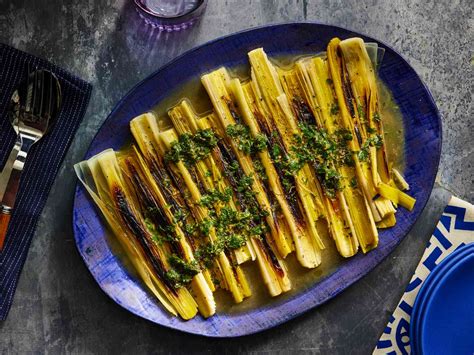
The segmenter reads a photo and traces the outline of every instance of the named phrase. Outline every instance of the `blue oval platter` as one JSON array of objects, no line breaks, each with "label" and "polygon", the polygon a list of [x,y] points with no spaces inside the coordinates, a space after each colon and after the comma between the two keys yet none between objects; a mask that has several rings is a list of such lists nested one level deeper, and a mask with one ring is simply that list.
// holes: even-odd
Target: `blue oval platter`
[{"label": "blue oval platter", "polygon": [[405,176],[410,186],[410,193],[417,201],[413,211],[409,212],[400,207],[395,228],[381,231],[379,247],[364,256],[361,252],[356,256],[344,261],[334,272],[292,296],[273,301],[263,307],[238,313],[219,313],[207,320],[199,316],[189,321],[184,321],[167,313],[113,251],[113,247],[106,236],[107,228],[95,206],[83,187],[78,183],[75,196],[73,222],[77,247],[88,268],[99,285],[114,301],[131,312],[158,324],[186,332],[213,337],[235,337],[262,331],[287,321],[327,301],[364,276],[393,251],[408,232],[420,215],[431,193],[438,167],[441,149],[441,120],[432,96],[412,67],[396,52],[388,46],[369,37],[338,27],[313,23],[292,23],[262,27],[249,30],[218,39],[191,50],[160,69],[133,88],[115,107],[93,140],[86,155],[86,159],[108,148],[120,149],[131,137],[128,124],[134,117],[151,109],[172,91],[201,74],[224,65],[230,67],[247,63],[247,52],[258,47],[263,47],[270,56],[283,55],[299,55],[324,51],[328,43],[333,37],[346,38],[358,36],[369,42],[376,42],[386,50],[378,75],[391,91],[395,100],[401,111],[405,130]]}]

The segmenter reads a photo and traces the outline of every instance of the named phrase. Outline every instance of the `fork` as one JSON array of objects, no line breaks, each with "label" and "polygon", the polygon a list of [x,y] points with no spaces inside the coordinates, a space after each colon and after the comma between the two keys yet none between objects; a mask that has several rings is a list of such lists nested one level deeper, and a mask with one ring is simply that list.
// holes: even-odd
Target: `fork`
[{"label": "fork", "polygon": [[55,117],[59,110],[61,98],[61,93],[59,81],[54,74],[46,70],[36,70],[28,75],[27,82],[19,87],[14,93],[12,99],[13,106],[12,111],[12,125],[18,134],[16,143],[0,176],[0,250],[2,250],[15,202],[19,187],[20,179],[28,153],[32,146],[42,138],[48,131],[54,122]]}]

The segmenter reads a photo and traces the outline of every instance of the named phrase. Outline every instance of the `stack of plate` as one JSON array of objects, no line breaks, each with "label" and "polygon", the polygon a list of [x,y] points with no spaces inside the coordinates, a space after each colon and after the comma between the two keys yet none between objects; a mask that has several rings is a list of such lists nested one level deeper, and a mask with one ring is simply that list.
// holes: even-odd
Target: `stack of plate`
[{"label": "stack of plate", "polygon": [[410,334],[412,354],[474,354],[474,242],[459,248],[443,260],[431,273],[424,283],[416,299],[411,318]]}]

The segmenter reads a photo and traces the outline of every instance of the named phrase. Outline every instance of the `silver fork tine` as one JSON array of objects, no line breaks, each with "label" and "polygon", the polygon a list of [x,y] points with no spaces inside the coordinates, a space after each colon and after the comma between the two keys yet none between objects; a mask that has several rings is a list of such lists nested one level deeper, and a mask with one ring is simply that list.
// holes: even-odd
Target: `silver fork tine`
[{"label": "silver fork tine", "polygon": [[39,106],[39,110],[38,115],[43,115],[43,108],[45,99],[44,84],[44,71],[40,71],[39,76],[39,82],[38,82],[40,94]]},{"label": "silver fork tine", "polygon": [[41,72],[36,71],[35,74],[35,86],[34,91],[35,93],[34,97],[33,114],[35,115],[39,115],[42,113],[39,111],[41,104]]},{"label": "silver fork tine", "polygon": [[48,117],[51,117],[52,110],[53,90],[53,77],[51,76],[49,76],[50,80],[49,88],[49,92],[48,109]]},{"label": "silver fork tine", "polygon": [[37,109],[39,97],[38,83],[39,78],[37,77],[39,76],[38,71],[35,71],[34,78],[33,96],[32,115],[38,114]]},{"label": "silver fork tine", "polygon": [[[33,93],[34,85],[34,81],[33,79],[33,84],[30,79],[28,79],[27,84],[26,91],[27,91],[26,95],[27,95],[25,102],[25,106],[24,111],[26,113],[30,113],[33,101]],[[30,75],[27,77],[30,78]]]},{"label": "silver fork tine", "polygon": [[[47,87],[47,103],[45,115],[46,116],[49,118],[51,117],[52,111],[52,103],[53,77],[51,76],[49,76],[49,80],[48,81],[49,83]],[[48,121],[48,130],[52,122]]]},{"label": "silver fork tine", "polygon": [[33,78],[32,93],[32,100],[30,109],[30,114],[33,115],[35,114],[35,111],[37,103],[38,92],[37,88],[38,72],[36,71],[35,70]]}]

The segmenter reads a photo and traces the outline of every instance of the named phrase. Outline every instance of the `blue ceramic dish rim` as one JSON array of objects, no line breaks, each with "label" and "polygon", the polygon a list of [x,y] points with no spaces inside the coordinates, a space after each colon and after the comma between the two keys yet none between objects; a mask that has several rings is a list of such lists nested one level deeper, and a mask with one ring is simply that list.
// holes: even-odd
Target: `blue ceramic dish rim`
[{"label": "blue ceramic dish rim", "polygon": [[[371,41],[376,42],[389,49],[400,58],[405,65],[410,68],[423,87],[430,105],[434,106],[436,122],[439,128],[439,144],[436,154],[436,160],[434,163],[435,171],[439,171],[439,165],[441,156],[443,136],[442,135],[442,122],[440,113],[432,95],[426,84],[404,57],[396,50],[382,41],[376,39],[361,32],[344,27],[313,21],[297,21],[295,22],[282,22],[254,27],[216,38],[194,47],[186,51],[160,67],[135,85],[116,103],[114,107],[94,136],[85,154],[84,159],[88,158],[91,147],[103,125],[117,113],[123,104],[135,91],[149,80],[173,65],[184,57],[190,55],[202,48],[227,39],[236,36],[257,30],[266,29],[282,26],[314,25],[327,27],[352,33],[362,36]],[[230,338],[246,336],[261,332],[278,326],[306,313],[312,309],[322,305],[359,280],[369,273],[359,273],[343,287],[339,288],[323,301],[317,305],[312,306],[289,317],[274,323],[270,325],[241,334],[214,334],[202,333],[198,331],[186,330],[182,329],[178,326],[167,324],[158,323],[128,308],[107,292],[89,268],[87,268],[103,292],[120,306],[136,316],[146,319],[151,322],[158,324],[167,328],[191,334],[212,338]],[[76,244],[78,251],[87,266],[86,256],[79,247],[76,237],[78,232],[75,209],[76,201],[83,188],[78,181],[76,185],[73,207],[73,226]],[[370,268],[370,272],[395,250],[395,249],[414,226],[417,220],[415,220],[408,228],[403,236],[397,240],[390,251]],[[429,194],[420,209],[418,218],[422,214],[432,192],[436,177],[436,173],[429,184]],[[294,295],[288,301],[299,295]]]},{"label": "blue ceramic dish rim", "polygon": [[[444,259],[436,267],[428,276],[422,285],[416,297],[412,310],[410,324],[410,342],[412,354],[421,354],[421,349],[422,343],[421,332],[422,322],[419,318],[426,308],[429,301],[433,295],[434,288],[440,283],[451,270],[461,263],[474,252],[474,243],[469,243],[458,248]],[[414,340],[418,340],[416,344]]]}]

